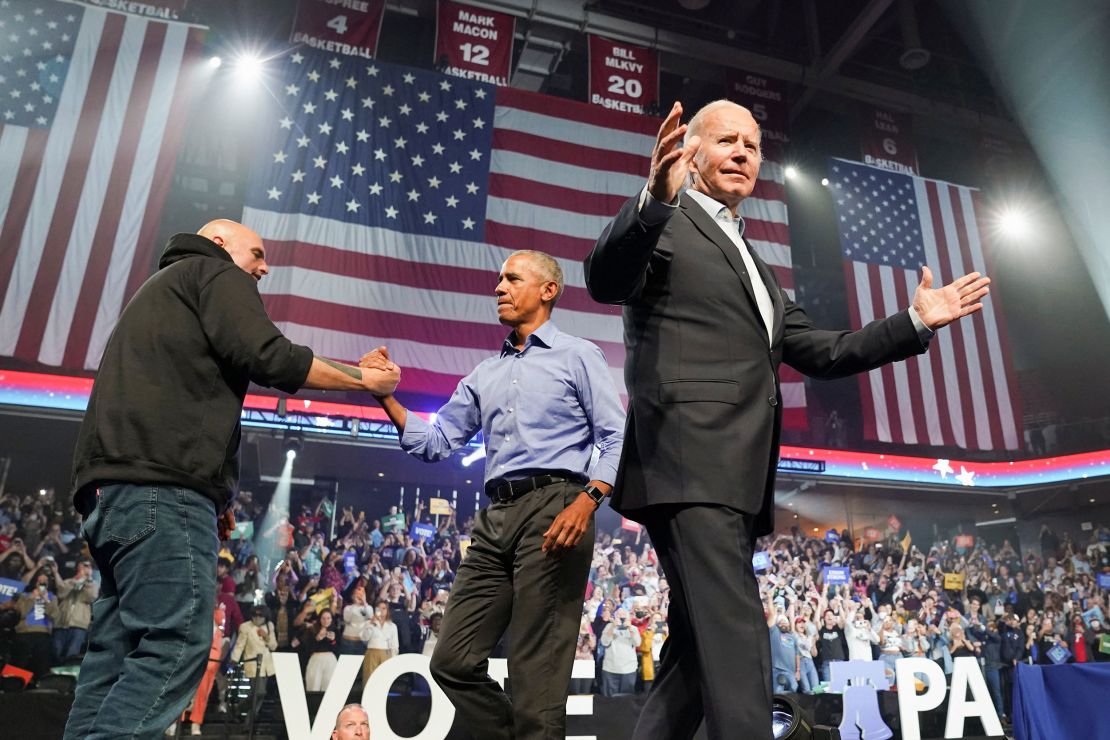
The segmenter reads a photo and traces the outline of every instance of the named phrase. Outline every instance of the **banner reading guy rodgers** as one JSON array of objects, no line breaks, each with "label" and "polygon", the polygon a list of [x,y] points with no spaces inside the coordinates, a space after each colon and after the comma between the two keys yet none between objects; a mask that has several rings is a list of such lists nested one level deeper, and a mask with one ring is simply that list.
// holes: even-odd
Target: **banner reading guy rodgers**
[{"label": "banner reading guy rodgers", "polygon": [[435,53],[436,66],[447,74],[497,85],[508,86],[511,67],[515,26],[515,18],[507,14],[473,7],[448,0],[438,2]]},{"label": "banner reading guy rodgers", "polygon": [[749,109],[761,128],[762,137],[761,141],[765,156],[777,161],[781,158],[781,149],[789,140],[787,131],[788,123],[788,115],[786,83],[778,79],[730,68],[726,73],[726,94],[729,99]]}]

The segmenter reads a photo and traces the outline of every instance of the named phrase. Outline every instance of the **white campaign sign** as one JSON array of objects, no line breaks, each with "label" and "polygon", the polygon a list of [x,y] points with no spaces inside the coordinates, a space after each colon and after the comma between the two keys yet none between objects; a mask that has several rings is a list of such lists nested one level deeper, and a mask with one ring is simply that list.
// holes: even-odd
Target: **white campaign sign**
[{"label": "white campaign sign", "polygon": [[[455,710],[448,698],[435,682],[430,673],[430,658],[419,654],[401,654],[390,659],[376,669],[363,689],[361,701],[370,718],[372,734],[375,740],[441,740],[447,736],[454,720]],[[299,657],[294,653],[283,652],[273,654],[280,701],[288,736],[310,740],[328,740],[339,712],[344,705],[360,673],[363,660],[360,656],[344,655],[339,657],[337,667],[326,689],[314,721],[310,721]],[[431,688],[431,706],[427,725],[415,736],[399,736],[389,727],[386,710],[389,689],[397,678],[407,673],[414,673],[423,677]],[[507,661],[503,659],[489,659],[489,675],[503,687],[508,675]],[[580,697],[568,697],[568,715],[592,715],[592,702],[583,703]],[[594,661],[575,661],[573,676],[577,678],[593,678]]]},{"label": "white campaign sign", "polygon": [[[977,717],[981,720],[985,732],[992,735],[1003,735],[1003,730],[990,697],[989,691],[976,659],[971,657],[955,657],[944,738],[961,738],[966,718]],[[914,687],[915,674],[923,675],[927,686],[926,691],[921,694],[903,688],[897,692],[903,740],[921,740],[919,713],[937,708],[943,701],[946,691],[943,669],[935,662],[926,658],[902,658],[895,663],[898,687]],[[973,696],[972,701],[967,699],[968,688]]]},{"label": "white campaign sign", "polygon": [[455,709],[446,695],[432,678],[429,668],[430,660],[426,655],[408,653],[395,656],[378,667],[371,675],[364,688],[361,702],[371,720],[371,727],[374,737],[384,740],[404,740],[401,736],[395,735],[388,723],[386,709],[389,689],[397,678],[406,673],[412,672],[424,677],[431,688],[431,705],[428,722],[422,731],[410,740],[442,740],[450,731],[455,715]]},{"label": "white campaign sign", "polygon": [[333,729],[339,712],[345,704],[350,691],[361,670],[363,659],[358,656],[340,656],[338,665],[327,688],[318,710],[315,721],[310,728],[304,681],[301,673],[299,656],[295,653],[279,652],[272,655],[274,663],[280,700],[288,736],[310,740],[328,740]]}]

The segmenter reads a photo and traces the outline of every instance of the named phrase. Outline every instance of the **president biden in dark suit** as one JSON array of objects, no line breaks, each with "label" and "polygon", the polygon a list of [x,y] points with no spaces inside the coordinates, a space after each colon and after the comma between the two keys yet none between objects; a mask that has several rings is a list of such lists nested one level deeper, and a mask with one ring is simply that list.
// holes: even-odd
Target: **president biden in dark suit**
[{"label": "president biden in dark suit", "polygon": [[624,305],[625,377],[629,398],[625,443],[611,505],[626,516],[645,523],[671,587],[670,631],[661,666],[633,736],[645,740],[691,738],[704,717],[710,739],[771,739],[771,669],[768,633],[751,561],[753,539],[772,530],[774,475],[778,458],[782,408],[777,368],[783,362],[814,378],[837,378],[925,352],[935,330],[980,308],[989,280],[975,272],[935,290],[928,267],[908,309],[852,332],[820,330],[780,288],[771,269],[747,246],[737,208],[752,192],[762,162],[759,126],[748,110],[724,99],[705,106],[684,126],[681,105],[676,103],[660,128],[645,189],[628,201],[601,236],[585,263],[588,290],[597,301]]}]

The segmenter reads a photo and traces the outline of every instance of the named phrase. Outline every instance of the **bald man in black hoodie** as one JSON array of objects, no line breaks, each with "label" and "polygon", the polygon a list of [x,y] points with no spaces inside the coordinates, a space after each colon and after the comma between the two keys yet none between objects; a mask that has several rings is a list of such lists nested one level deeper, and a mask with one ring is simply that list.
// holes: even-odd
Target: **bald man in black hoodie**
[{"label": "bald man in black hoodie", "polygon": [[385,358],[376,367],[358,368],[315,356],[311,349],[290,342],[267,317],[256,285],[268,272],[263,241],[253,230],[231,221],[217,219],[196,233],[172,236],[155,274],[142,286],[124,310],[102,358],[76,447],[72,490],[75,506],[84,518],[83,532],[102,575],[101,597],[94,603],[89,643],[64,738],[157,738],[187,704],[203,673],[210,644],[218,543],[217,522],[237,492],[241,409],[250,382],[293,393],[302,388],[367,391],[382,396],[394,391],[400,371]]}]

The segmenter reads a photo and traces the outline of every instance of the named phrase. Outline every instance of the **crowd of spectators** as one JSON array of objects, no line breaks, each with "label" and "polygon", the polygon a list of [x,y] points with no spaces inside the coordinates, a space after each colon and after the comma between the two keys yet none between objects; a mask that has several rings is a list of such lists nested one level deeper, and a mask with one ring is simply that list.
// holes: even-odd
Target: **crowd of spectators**
[{"label": "crowd of spectators", "polygon": [[1046,664],[1110,660],[1110,637],[1106,627],[1107,590],[1098,586],[1098,573],[1110,573],[1110,530],[1098,525],[1080,542],[1042,527],[1039,545],[1019,553],[1008,539],[998,544],[983,543],[968,535],[932,543],[927,551],[916,547],[902,533],[890,532],[885,540],[854,544],[846,531],[820,540],[794,533],[766,539],[763,543],[770,564],[758,577],[771,639],[773,682],[775,691],[820,691],[830,679],[829,663],[839,660],[879,660],[886,663],[886,677],[895,686],[894,662],[903,657],[923,657],[934,660],[951,676],[955,657],[975,657],[980,664],[996,709],[1003,718],[1011,716],[1013,671],[1019,662]]},{"label": "crowd of spectators", "polygon": [[[961,536],[919,548],[902,532],[889,531],[878,541],[854,542],[846,531],[813,538],[795,530],[759,540],[756,573],[767,619],[775,691],[827,691],[832,660],[882,660],[893,685],[893,662],[904,655],[935,659],[950,675],[954,657],[977,657],[999,712],[1009,716],[1013,669],[1019,663],[1110,661],[1107,591],[1098,587],[1097,574],[1110,572],[1110,530],[1098,525],[1079,541],[1042,527],[1040,542],[1020,552],[1008,541],[993,545]],[[469,544],[470,518],[460,522],[454,513],[433,517],[419,500],[409,513],[393,508],[376,520],[350,506],[335,510],[327,497],[295,505],[288,515],[244,492],[234,504],[239,530],[221,545],[212,653],[213,670],[202,686],[189,721],[199,728],[211,685],[225,689],[228,673],[241,675],[264,696],[275,651],[298,651],[308,691],[324,690],[341,654],[363,655],[362,680],[398,652],[431,654],[454,577]],[[48,491],[25,496],[8,494],[0,498],[0,577],[12,596],[0,605],[0,659],[39,675],[80,658],[99,582],[94,564],[83,554],[79,519],[70,506]],[[646,534],[633,528],[597,533],[575,657],[596,661],[595,679],[573,679],[572,693],[625,694],[649,690],[666,636],[670,590]]]}]

